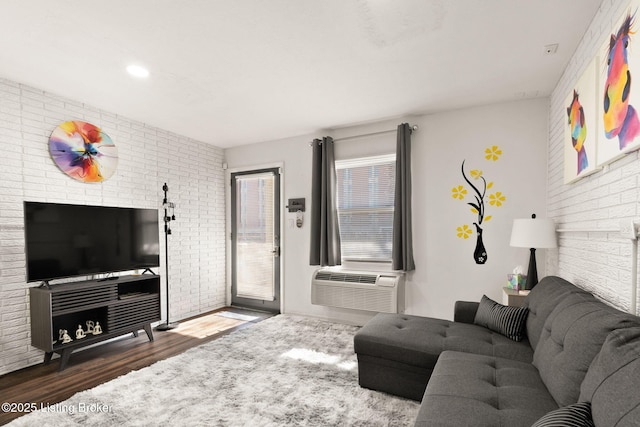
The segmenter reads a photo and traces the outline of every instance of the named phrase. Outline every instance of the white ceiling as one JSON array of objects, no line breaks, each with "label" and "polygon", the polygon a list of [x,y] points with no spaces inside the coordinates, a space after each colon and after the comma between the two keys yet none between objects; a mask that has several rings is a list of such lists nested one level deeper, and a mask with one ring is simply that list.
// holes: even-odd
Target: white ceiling
[{"label": "white ceiling", "polygon": [[[602,0],[148,0],[5,0],[0,3],[0,76],[60,95],[164,129],[222,147],[274,140],[367,122],[550,94]],[[148,80],[130,77],[124,69],[133,62],[151,70]],[[545,45],[560,44],[556,55],[545,55]]]}]

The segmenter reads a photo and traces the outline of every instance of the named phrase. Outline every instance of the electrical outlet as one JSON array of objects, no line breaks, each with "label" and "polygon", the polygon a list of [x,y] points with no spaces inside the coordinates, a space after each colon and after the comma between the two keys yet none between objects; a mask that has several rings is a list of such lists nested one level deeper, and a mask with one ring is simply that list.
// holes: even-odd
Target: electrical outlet
[{"label": "electrical outlet", "polygon": [[620,232],[622,236],[622,237],[627,238],[632,240],[636,240],[637,238],[637,231],[636,226],[633,220],[624,220],[620,222]]}]

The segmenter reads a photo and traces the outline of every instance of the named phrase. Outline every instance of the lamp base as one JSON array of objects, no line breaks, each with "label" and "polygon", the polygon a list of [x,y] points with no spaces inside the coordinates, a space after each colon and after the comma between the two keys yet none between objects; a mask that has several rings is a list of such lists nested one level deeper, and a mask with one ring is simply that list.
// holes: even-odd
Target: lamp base
[{"label": "lamp base", "polygon": [[537,269],[535,253],[535,248],[530,248],[530,257],[528,270],[527,277],[525,285],[525,290],[531,290],[538,282]]},{"label": "lamp base", "polygon": [[165,331],[174,329],[178,327],[180,323],[176,322],[171,323],[165,322],[165,323],[159,324],[156,328],[156,330],[161,331]]}]

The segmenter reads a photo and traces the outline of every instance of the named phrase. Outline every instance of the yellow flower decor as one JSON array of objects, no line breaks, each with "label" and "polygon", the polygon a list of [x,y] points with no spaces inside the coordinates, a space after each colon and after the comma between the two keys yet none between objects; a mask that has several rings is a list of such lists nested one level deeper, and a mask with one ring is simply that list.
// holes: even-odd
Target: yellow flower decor
[{"label": "yellow flower decor", "polygon": [[[493,217],[486,214],[485,197],[491,207],[501,207],[506,201],[506,197],[501,191],[496,191],[491,194],[487,194],[487,190],[492,189],[494,185],[494,182],[486,180],[481,169],[472,169],[467,176],[465,169],[465,161],[463,161],[461,168],[462,175],[468,187],[461,185],[454,186],[451,191],[452,197],[455,199],[464,200],[466,196],[470,194],[471,201],[465,203],[470,206],[470,210],[477,218],[473,225],[475,228],[477,239],[476,246],[474,252],[474,259],[477,264],[484,264],[487,260],[487,253],[483,241],[483,224]],[[497,161],[503,153],[499,147],[495,145],[485,149],[485,159],[492,161]],[[467,239],[472,235],[474,231],[472,227],[466,224],[456,228],[457,237],[461,239]]]},{"label": "yellow flower decor", "polygon": [[470,174],[472,178],[477,180],[478,179],[482,176],[482,170],[475,169],[470,171]]},{"label": "yellow flower decor", "polygon": [[459,238],[468,239],[473,232],[471,228],[466,224],[462,225],[464,226],[457,227],[457,237]]},{"label": "yellow flower decor", "polygon": [[457,187],[452,188],[452,196],[454,199],[458,199],[463,200],[466,194],[467,194],[467,190],[462,185],[458,185]]},{"label": "yellow flower decor", "polygon": [[492,145],[494,146],[485,149],[485,158],[488,160],[493,161],[497,161],[500,157],[502,154],[502,150],[496,145]]},{"label": "yellow flower decor", "polygon": [[501,192],[497,192],[495,193],[490,195],[489,197],[489,201],[490,205],[498,207],[502,206],[503,202],[505,202],[506,198]]}]

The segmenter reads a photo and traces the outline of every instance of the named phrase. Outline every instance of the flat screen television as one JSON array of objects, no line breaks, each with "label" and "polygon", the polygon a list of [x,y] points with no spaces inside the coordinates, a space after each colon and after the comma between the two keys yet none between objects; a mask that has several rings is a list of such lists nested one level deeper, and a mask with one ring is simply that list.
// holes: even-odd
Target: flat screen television
[{"label": "flat screen television", "polygon": [[62,278],[149,268],[159,266],[159,222],[157,209],[144,209],[35,202],[25,201],[24,205],[25,223],[25,244],[27,267],[27,282],[46,281]]}]

